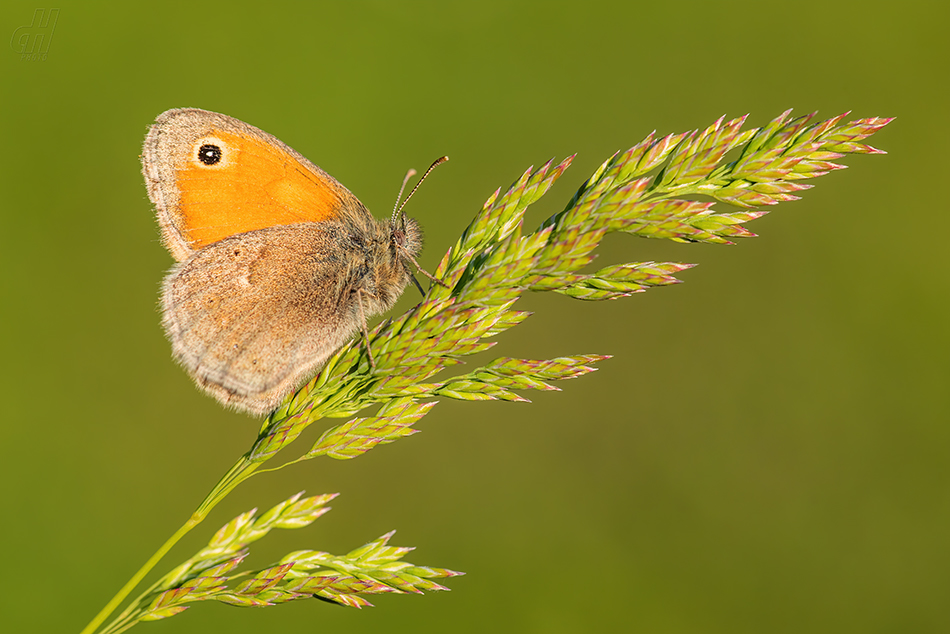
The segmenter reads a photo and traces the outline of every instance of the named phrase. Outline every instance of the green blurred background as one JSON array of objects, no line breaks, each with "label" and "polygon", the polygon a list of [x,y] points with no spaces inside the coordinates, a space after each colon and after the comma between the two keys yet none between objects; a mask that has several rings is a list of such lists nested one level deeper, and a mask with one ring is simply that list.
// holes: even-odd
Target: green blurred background
[{"label": "green blurred background", "polygon": [[[316,461],[249,481],[178,547],[160,571],[190,555],[224,522],[249,507],[267,507],[297,491],[342,493],[331,513],[304,531],[282,531],[261,542],[249,563],[263,565],[288,551],[308,547],[342,553],[396,527],[395,544],[417,546],[409,561],[466,571],[447,594],[374,598],[377,608],[359,611],[308,601],[259,611],[201,604],[175,619],[139,627],[153,632],[436,632],[863,633],[950,632],[950,516],[947,215],[948,5],[936,2],[805,2],[581,2],[91,3],[63,2],[46,61],[25,62],[8,46],[0,56],[0,164],[3,434],[0,611],[5,632],[77,632],[190,512],[255,435],[257,423],[199,394],[173,361],[159,325],[157,287],[172,258],[162,249],[137,158],[148,124],[165,108],[195,106],[231,114],[275,134],[333,174],[381,216],[387,212],[405,170],[451,155],[409,206],[428,234],[422,264],[431,269],[494,188],[508,185],[529,165],[578,152],[575,164],[529,216],[531,225],[558,209],[601,161],[655,129],[664,134],[707,125],[724,113],[761,125],[788,107],[829,117],[853,108],[853,117],[897,116],[871,143],[890,154],[848,158],[850,169],[815,180],[816,189],[749,226],[762,237],[728,248],[613,237],[605,242],[600,262],[661,259],[701,263],[680,285],[601,305],[536,294],[522,303],[537,315],[501,338],[497,355],[614,354],[598,372],[524,404],[443,402],[420,425],[424,433],[349,462]],[[14,0],[0,7],[0,37],[30,23],[37,4]],[[397,312],[419,297],[410,288]]]}]

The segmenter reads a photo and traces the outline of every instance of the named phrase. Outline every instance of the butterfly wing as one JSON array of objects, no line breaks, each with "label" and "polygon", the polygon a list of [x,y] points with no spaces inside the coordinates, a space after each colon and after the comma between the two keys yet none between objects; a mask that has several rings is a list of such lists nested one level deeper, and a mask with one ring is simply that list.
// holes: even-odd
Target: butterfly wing
[{"label": "butterfly wing", "polygon": [[346,259],[353,253],[344,227],[333,221],[273,227],[209,244],[175,267],[164,280],[162,301],[163,323],[176,356],[198,385],[229,406],[256,415],[266,414],[317,371],[331,354],[354,334],[360,325],[354,289],[360,278],[347,275]]},{"label": "butterfly wing", "polygon": [[273,136],[232,117],[198,109],[172,109],[160,115],[150,129],[143,148],[142,163],[149,196],[156,208],[165,244],[177,261],[185,261],[194,251],[233,235],[272,226],[332,219],[349,210],[365,210],[354,195],[328,174]]}]

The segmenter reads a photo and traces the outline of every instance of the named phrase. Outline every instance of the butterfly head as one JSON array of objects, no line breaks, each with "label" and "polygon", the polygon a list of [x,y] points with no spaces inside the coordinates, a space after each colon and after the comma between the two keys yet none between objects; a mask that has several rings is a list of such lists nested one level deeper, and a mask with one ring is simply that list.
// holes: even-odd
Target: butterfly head
[{"label": "butterfly head", "polygon": [[423,236],[421,228],[416,220],[401,214],[399,218],[390,222],[390,241],[398,259],[412,263],[421,253],[423,245]]}]

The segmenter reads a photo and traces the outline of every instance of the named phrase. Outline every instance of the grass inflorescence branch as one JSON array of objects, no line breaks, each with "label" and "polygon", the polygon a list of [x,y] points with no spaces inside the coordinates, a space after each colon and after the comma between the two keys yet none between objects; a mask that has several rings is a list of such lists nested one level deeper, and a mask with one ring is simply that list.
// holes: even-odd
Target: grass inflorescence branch
[{"label": "grass inflorescence branch", "polygon": [[[491,338],[523,322],[530,315],[513,307],[526,291],[551,291],[586,301],[614,299],[679,282],[676,275],[693,265],[674,262],[628,262],[586,272],[603,237],[612,231],[671,241],[724,244],[755,235],[742,225],[768,213],[762,208],[793,200],[811,185],[800,182],[846,167],[836,162],[847,154],[882,154],[862,141],[892,121],[887,118],[868,118],[842,123],[847,114],[814,123],[814,114],[792,118],[789,110],[762,127],[744,130],[745,117],[717,121],[705,129],[659,137],[651,134],[629,150],[612,155],[578,190],[563,209],[527,233],[523,225],[526,209],[546,194],[574,157],[527,170],[509,189],[492,194],[434,272],[442,284],[433,284],[421,302],[401,316],[381,322],[368,335],[376,366],[371,367],[366,349],[358,339],[342,347],[313,378],[266,419],[252,447],[219,482],[193,515],[83,631],[92,634],[168,550],[238,484],[257,473],[324,456],[348,460],[417,432],[414,425],[437,405],[435,399],[526,401],[519,391],[559,389],[551,383],[591,373],[605,355],[586,354],[536,360],[502,357],[466,373],[452,374],[450,368],[495,345]],[[197,601],[216,601],[241,606],[264,606],[311,597],[355,607],[370,605],[364,595],[447,589],[432,580],[461,574],[446,569],[417,566],[400,560],[411,549],[388,546],[391,533],[343,556],[308,550],[294,552],[262,570],[237,572],[251,544],[275,528],[300,528],[326,513],[332,494],[305,498],[299,493],[260,516],[249,510],[222,527],[206,547],[153,584],[100,632],[116,634],[141,621],[171,617]],[[266,470],[260,468],[295,440],[308,426],[324,418],[347,418],[373,405],[377,413],[329,427],[303,455]]]}]

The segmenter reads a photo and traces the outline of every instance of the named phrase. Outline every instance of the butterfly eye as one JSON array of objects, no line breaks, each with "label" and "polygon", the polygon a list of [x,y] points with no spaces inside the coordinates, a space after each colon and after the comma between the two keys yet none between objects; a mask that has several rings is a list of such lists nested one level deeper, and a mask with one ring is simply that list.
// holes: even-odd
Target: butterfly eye
[{"label": "butterfly eye", "polygon": [[392,241],[399,247],[404,247],[406,240],[406,234],[404,229],[400,227],[393,227],[391,234]]},{"label": "butterfly eye", "polygon": [[222,151],[219,146],[210,144],[203,144],[198,151],[198,159],[205,165],[211,166],[220,162],[222,158]]}]

